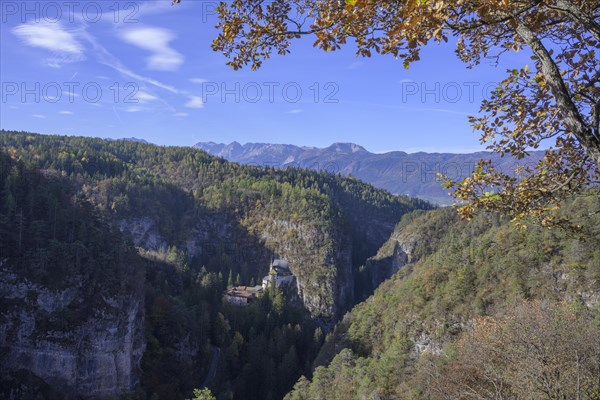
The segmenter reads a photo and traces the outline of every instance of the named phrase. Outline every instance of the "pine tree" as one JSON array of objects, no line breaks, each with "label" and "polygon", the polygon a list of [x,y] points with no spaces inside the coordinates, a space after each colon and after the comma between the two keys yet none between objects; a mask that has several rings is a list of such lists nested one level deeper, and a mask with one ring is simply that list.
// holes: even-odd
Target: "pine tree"
[{"label": "pine tree", "polygon": [[235,286],[235,283],[233,279],[233,273],[231,269],[229,272],[227,284],[228,288],[229,287]]}]

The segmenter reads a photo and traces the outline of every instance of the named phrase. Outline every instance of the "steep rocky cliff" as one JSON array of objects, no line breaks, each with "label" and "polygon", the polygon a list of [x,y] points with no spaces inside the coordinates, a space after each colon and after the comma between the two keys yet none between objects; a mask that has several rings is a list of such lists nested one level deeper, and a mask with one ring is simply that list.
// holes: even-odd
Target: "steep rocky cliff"
[{"label": "steep rocky cliff", "polygon": [[382,247],[375,256],[368,259],[366,263],[366,270],[370,277],[372,286],[377,287],[380,283],[389,278],[401,268],[407,264],[413,261],[411,254],[414,247],[414,243],[402,237],[401,232],[395,231],[388,241]]},{"label": "steep rocky cliff", "polygon": [[[390,237],[377,252],[375,256],[369,258],[366,263],[366,274],[371,280],[373,287],[379,286],[384,280],[388,279],[406,265],[417,262],[423,257],[433,252],[440,242],[440,233],[448,228],[444,225],[448,222],[437,217],[435,213],[429,213],[418,210],[403,216],[402,220],[398,223]],[[418,219],[423,223],[414,223]]]},{"label": "steep rocky cliff", "polygon": [[[81,288],[71,286],[58,291],[31,282],[7,270],[3,267],[0,276],[0,294],[2,298],[2,309],[0,329],[0,346],[3,351],[2,374],[10,371],[27,370],[44,380],[48,385],[62,388],[64,395],[100,398],[111,398],[130,391],[139,384],[140,362],[145,346],[143,333],[144,319],[143,297],[138,293],[112,296],[98,292],[95,299],[86,298]],[[18,399],[21,394],[14,386],[5,396]],[[84,304],[90,302],[94,305]]]},{"label": "steep rocky cliff", "polygon": [[328,319],[338,317],[354,300],[354,295],[351,236],[337,227],[322,230],[308,224],[294,223],[279,220],[275,223],[266,226],[260,235],[275,253],[289,261],[291,271],[297,278],[297,286],[298,294],[304,305],[313,316]]},{"label": "steep rocky cliff", "polygon": [[[59,398],[111,398],[129,392],[139,384],[140,362],[145,347],[144,330],[144,261],[118,232],[100,219],[88,202],[77,195],[70,181],[3,158],[0,162],[0,186],[4,188],[0,217],[0,370],[2,377],[0,398],[16,399],[43,396],[42,386],[59,393]],[[49,393],[46,398],[57,398]]]}]

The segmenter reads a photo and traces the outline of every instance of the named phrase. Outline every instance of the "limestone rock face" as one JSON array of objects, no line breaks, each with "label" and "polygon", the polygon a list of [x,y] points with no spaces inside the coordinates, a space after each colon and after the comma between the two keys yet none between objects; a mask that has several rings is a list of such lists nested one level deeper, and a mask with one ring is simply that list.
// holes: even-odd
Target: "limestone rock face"
[{"label": "limestone rock face", "polygon": [[350,236],[339,229],[333,229],[325,231],[304,224],[281,220],[277,220],[265,228],[260,234],[263,240],[271,244],[275,254],[288,260],[290,270],[296,277],[298,298],[313,317],[320,319],[326,322],[339,317],[354,300],[354,282],[352,262],[352,246]]},{"label": "limestone rock face", "polygon": [[378,252],[376,256],[369,258],[366,263],[366,267],[370,272],[373,288],[377,287],[380,283],[389,278],[407,264],[417,261],[413,254],[418,241],[418,238],[401,230],[396,230]]},{"label": "limestone rock face", "polygon": [[161,250],[166,250],[167,246],[166,242],[157,231],[154,220],[148,217],[144,217],[140,218],[132,218],[128,220],[122,220],[118,222],[118,226],[121,231],[130,235],[136,246],[144,247],[147,250],[152,250],[156,251]]},{"label": "limestone rock face", "polygon": [[[0,327],[1,368],[2,376],[24,370],[38,377],[55,390],[59,389],[68,398],[86,397],[95,398],[111,398],[130,391],[139,383],[141,358],[145,349],[144,332],[144,309],[142,291],[108,297],[99,290],[91,305],[83,287],[71,287],[60,290],[51,289],[31,282],[3,268],[0,271]],[[14,398],[19,398],[19,393],[13,393]]]}]

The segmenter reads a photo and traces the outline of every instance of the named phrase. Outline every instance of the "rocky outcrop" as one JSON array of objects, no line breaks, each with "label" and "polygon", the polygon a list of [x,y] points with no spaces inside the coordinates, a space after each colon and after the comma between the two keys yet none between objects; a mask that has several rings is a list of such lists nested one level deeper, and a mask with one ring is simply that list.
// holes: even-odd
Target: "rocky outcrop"
[{"label": "rocky outcrop", "polygon": [[322,230],[310,225],[282,220],[276,220],[264,228],[260,235],[262,240],[270,246],[272,251],[279,256],[288,260],[291,272],[296,276],[298,296],[304,306],[314,317],[325,320],[333,319],[340,316],[354,300],[354,293],[351,243],[350,238],[338,229]]},{"label": "rocky outcrop", "polygon": [[[141,357],[145,347],[143,330],[144,320],[143,296],[141,291],[107,297],[101,290],[91,299],[85,295],[85,287],[71,287],[55,290],[29,281],[2,267],[0,271],[0,325],[1,371],[3,376],[14,376],[21,371],[27,371],[68,398],[111,398],[130,391],[139,383]],[[9,383],[10,391],[1,394],[10,398],[20,398],[19,385]]]},{"label": "rocky outcrop", "polygon": [[120,220],[118,223],[118,227],[120,231],[130,236],[136,246],[141,247],[147,250],[160,251],[166,251],[167,247],[167,243],[157,231],[155,221],[149,217],[142,217],[140,218],[133,218]]},{"label": "rocky outcrop", "polygon": [[433,336],[423,331],[418,337],[413,338],[414,344],[412,356],[417,359],[421,354],[426,353],[434,354],[435,355],[439,355],[443,353],[441,345],[435,340]]},{"label": "rocky outcrop", "polygon": [[375,256],[367,260],[366,267],[370,273],[371,283],[373,288],[377,287],[382,281],[388,279],[402,267],[408,263],[409,263],[410,257],[403,248],[401,243],[395,240],[391,245],[393,248],[392,252],[389,256],[379,257]]},{"label": "rocky outcrop", "polygon": [[304,305],[313,316],[326,320],[339,317],[354,301],[354,290],[350,246],[340,246],[334,255],[321,261],[296,259],[297,264],[291,267],[295,274],[300,274],[297,281],[298,289],[298,294]]},{"label": "rocky outcrop", "polygon": [[375,256],[368,259],[366,263],[366,268],[369,272],[371,279],[372,288],[376,288],[380,283],[389,278],[407,264],[414,262],[413,251],[417,243],[415,238],[405,234],[400,230],[396,230],[385,244],[381,248]]}]

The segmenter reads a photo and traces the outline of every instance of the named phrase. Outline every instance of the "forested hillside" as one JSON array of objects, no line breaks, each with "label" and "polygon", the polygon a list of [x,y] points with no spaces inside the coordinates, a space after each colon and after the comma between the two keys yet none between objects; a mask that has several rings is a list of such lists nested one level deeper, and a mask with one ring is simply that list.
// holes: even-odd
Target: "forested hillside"
[{"label": "forested hillside", "polygon": [[504,398],[597,399],[600,392],[600,307],[600,196],[596,188],[569,201],[559,213],[583,229],[577,233],[531,227],[527,230],[517,230],[509,221],[492,214],[481,214],[469,223],[459,220],[453,209],[413,213],[405,216],[376,258],[385,262],[394,262],[394,251],[403,251],[415,263],[404,265],[394,276],[379,287],[374,295],[348,313],[327,340],[317,361],[319,366],[310,380],[301,378],[286,399],[349,399],[366,398],[395,399],[399,398],[430,399]]},{"label": "forested hillside", "polygon": [[[217,375],[207,383],[221,398],[281,399],[299,375],[308,373],[328,325],[376,285],[356,285],[361,265],[384,243],[403,213],[432,206],[419,200],[394,196],[359,181],[330,174],[291,169],[283,171],[232,164],[195,149],[157,146],[136,142],[40,135],[1,131],[0,140],[3,155],[2,230],[11,234],[2,236],[3,271],[16,271],[16,279],[31,279],[28,271],[38,271],[40,291],[49,290],[53,297],[63,299],[60,308],[70,309],[76,302],[89,306],[86,299],[61,293],[72,285],[97,294],[129,283],[145,290],[144,306],[133,320],[145,327],[137,351],[138,358],[131,363],[132,385],[115,388],[114,393],[126,391],[140,381],[138,395],[164,399],[189,397],[192,388],[203,385],[215,347],[220,349]],[[267,272],[272,257],[286,257],[298,281],[298,302],[286,302],[278,291],[268,291],[262,299],[243,311],[220,304],[223,290],[231,284],[255,285]],[[33,315],[34,327],[16,315],[16,322],[44,336],[49,334]],[[98,396],[93,386],[84,390],[76,382],[70,389],[79,394]],[[97,271],[93,252],[100,252],[107,267]],[[74,253],[73,265],[56,258],[64,245],[66,257]],[[69,349],[76,360],[85,350],[80,343]],[[44,369],[16,363],[15,367],[38,373]],[[94,330],[107,321],[104,316],[90,312],[98,322]],[[48,362],[64,362],[62,354],[53,353]],[[131,261],[123,268],[109,257]],[[113,323],[120,327],[127,318],[116,317]],[[78,335],[68,325],[63,328],[74,338]],[[116,343],[131,341],[129,336],[115,338]],[[7,367],[14,356],[3,352]],[[69,207],[85,208],[83,217]],[[113,379],[122,380],[122,371],[116,371]],[[12,346],[3,336],[2,348]],[[51,179],[48,188],[39,179]],[[76,283],[61,278],[67,273]],[[37,305],[30,303],[35,315]],[[61,283],[51,287],[53,280]]]}]

